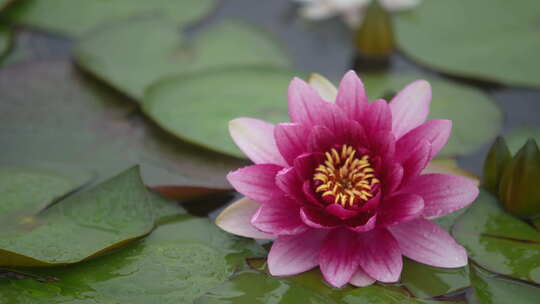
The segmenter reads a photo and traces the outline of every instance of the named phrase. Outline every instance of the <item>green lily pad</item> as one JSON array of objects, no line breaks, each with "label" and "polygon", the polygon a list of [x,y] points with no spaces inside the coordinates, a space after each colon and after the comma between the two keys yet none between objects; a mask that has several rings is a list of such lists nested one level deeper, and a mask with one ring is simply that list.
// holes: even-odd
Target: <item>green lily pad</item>
[{"label": "green lily pad", "polygon": [[143,111],[165,129],[183,139],[201,146],[220,152],[239,157],[245,157],[230,138],[228,128],[229,121],[238,117],[257,117],[274,123],[288,121],[286,95],[286,88],[295,74],[288,70],[258,67],[246,67],[217,70],[210,72],[204,72],[171,78],[157,83],[148,90],[143,103]]},{"label": "green lily pad", "polygon": [[217,188],[230,188],[225,178],[226,173],[246,163],[240,160],[221,156],[195,148],[176,139],[155,126],[139,113],[134,104],[78,73],[67,61],[36,61],[11,66],[0,70],[0,91],[2,95],[0,106],[0,145],[2,149],[0,156],[0,163],[35,168],[51,167],[56,169],[59,165],[97,174],[98,180],[103,180],[122,170],[140,163],[145,184],[156,185],[196,185]]},{"label": "green lily pad", "polygon": [[[3,206],[0,225],[0,266],[44,266],[69,264],[78,262],[147,234],[154,228],[153,206],[146,189],[140,178],[138,168],[133,168],[89,190],[75,194],[48,207],[43,205],[50,202],[51,191],[64,194],[66,183],[58,179],[20,172],[13,174],[13,171],[2,172],[2,184],[9,190],[8,195],[1,198],[0,205]],[[53,186],[43,194],[32,194],[44,186]],[[45,180],[44,185],[36,187],[36,181]],[[23,186],[28,183],[29,193]],[[13,180],[9,179],[12,174]]]},{"label": "green lily pad", "polygon": [[370,99],[382,98],[389,95],[393,95],[410,82],[420,79],[428,80],[432,86],[433,94],[429,119],[449,119],[453,121],[452,135],[444,149],[439,153],[438,157],[465,155],[475,151],[482,146],[492,141],[502,128],[502,113],[495,103],[486,95],[480,91],[470,87],[444,80],[433,78],[420,74],[389,74],[385,75],[379,74],[361,75]]},{"label": "green lily pad", "polygon": [[540,47],[540,8],[536,0],[522,0],[519,4],[504,0],[478,0],[474,1],[462,0],[433,0],[422,2],[420,6],[414,9],[397,15],[395,19],[395,33],[398,47],[415,61],[446,73],[514,85],[536,87],[540,86],[540,62],[537,51]]},{"label": "green lily pad", "polygon": [[451,304],[449,303],[458,304],[459,302],[436,301],[424,300],[412,298],[402,293],[390,290],[382,286],[371,285],[367,287],[355,289],[344,294],[342,300],[343,304],[372,304],[376,303],[395,304]]},{"label": "green lily pad", "polygon": [[184,25],[195,21],[209,13],[215,4],[216,0],[184,0],[180,1],[168,0],[155,0],[151,1],[143,0],[95,0],[91,1],[81,0],[25,0],[8,11],[8,17],[17,23],[28,25],[63,34],[74,36],[79,36],[100,25],[109,23],[116,20],[143,15],[159,15],[163,18],[168,18],[178,25]]},{"label": "green lily pad", "polygon": [[524,127],[522,128],[516,129],[512,131],[504,137],[511,152],[514,155],[524,146],[529,138],[535,139],[540,145],[540,130],[530,127]]},{"label": "green lily pad", "polygon": [[142,97],[146,88],[154,82],[164,77],[187,72],[236,65],[267,65],[284,66],[288,65],[288,60],[280,45],[266,33],[250,25],[239,22],[228,21],[214,26],[201,33],[194,41],[189,42],[183,39],[176,25],[159,19],[151,18],[145,18],[135,21],[123,22],[114,26],[107,26],[85,37],[76,47],[75,56],[78,64],[88,71],[120,91],[139,101]]},{"label": "green lily pad", "polygon": [[519,304],[534,304],[538,303],[538,298],[540,294],[540,286],[509,279],[488,272],[473,264],[471,264],[471,280],[474,291],[473,297],[477,303],[484,304],[506,304],[510,303]]},{"label": "green lily pad", "polygon": [[540,279],[540,232],[525,222],[505,212],[499,205],[497,199],[485,191],[482,191],[478,199],[474,202],[466,213],[455,224],[452,232],[457,241],[467,249],[470,258],[487,270],[519,279],[539,283]]},{"label": "green lily pad", "polygon": [[458,290],[463,289],[470,286],[468,267],[454,268],[438,268],[419,263],[408,259],[404,259],[404,264],[400,282],[404,286],[415,296],[421,298],[430,298],[454,292]]},{"label": "green lily pad", "polygon": [[208,220],[181,214],[175,220],[160,226],[148,237],[117,252],[79,264],[66,267],[49,268],[31,271],[43,277],[53,276],[59,281],[43,283],[30,279],[16,280],[0,280],[0,303],[44,303],[48,304],[67,303],[88,303],[99,304],[122,303],[144,304],[151,303],[192,303],[193,299],[226,279],[244,265],[245,258],[264,254],[264,250],[251,240],[238,238],[220,230]]}]

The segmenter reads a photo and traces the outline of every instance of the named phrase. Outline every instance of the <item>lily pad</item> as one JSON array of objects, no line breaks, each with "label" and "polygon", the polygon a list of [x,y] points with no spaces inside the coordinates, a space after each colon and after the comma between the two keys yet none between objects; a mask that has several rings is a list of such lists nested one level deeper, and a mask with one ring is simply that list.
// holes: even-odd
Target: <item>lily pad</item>
[{"label": "lily pad", "polygon": [[95,0],[91,1],[81,0],[25,0],[8,11],[8,17],[17,23],[28,25],[63,34],[74,36],[80,36],[99,25],[109,23],[116,20],[143,15],[153,14],[172,20],[178,25],[184,25],[195,21],[209,13],[215,4],[216,0],[184,0],[180,1],[170,0],[154,0],[150,1],[144,0]]},{"label": "lily pad", "polygon": [[492,272],[527,281],[540,283],[540,232],[527,223],[505,212],[499,205],[497,199],[485,191],[481,191],[479,198],[474,202],[466,213],[455,224],[452,232],[457,241],[467,249],[470,258],[484,268]]},{"label": "lily pad", "polygon": [[367,74],[362,76],[368,94],[371,100],[391,95],[392,96],[410,82],[420,79],[424,79],[429,81],[433,89],[430,115],[427,119],[448,119],[453,121],[452,134],[447,144],[438,156],[457,156],[469,154],[484,145],[492,141],[502,128],[502,113],[495,103],[486,95],[480,91],[470,87],[420,74]]},{"label": "lily pad", "polygon": [[48,304],[67,303],[89,303],[98,304],[121,303],[145,304],[150,303],[192,303],[193,299],[218,284],[224,281],[244,264],[245,258],[264,254],[263,249],[251,240],[238,238],[221,231],[207,219],[196,218],[188,215],[181,215],[174,220],[160,226],[148,237],[117,252],[79,264],[67,267],[49,268],[31,271],[37,275],[55,277],[59,281],[43,283],[31,279],[15,280],[0,280],[0,303],[44,303]]},{"label": "lily pad", "polygon": [[196,185],[217,188],[230,188],[225,179],[226,172],[241,166],[246,162],[197,149],[176,139],[155,126],[137,111],[137,107],[128,100],[78,73],[67,61],[36,61],[14,65],[0,70],[0,94],[2,98],[0,105],[0,145],[2,149],[0,156],[0,163],[35,168],[65,166],[96,174],[98,180],[104,180],[120,171],[140,163],[145,184],[156,185]]},{"label": "lily pad", "polygon": [[515,155],[526,143],[529,138],[535,139],[540,145],[540,130],[530,127],[524,127],[512,131],[504,137],[512,154]]},{"label": "lily pad", "polygon": [[514,85],[536,87],[540,86],[540,62],[537,51],[540,47],[540,7],[537,0],[522,0],[517,6],[514,2],[503,0],[478,0],[474,1],[462,0],[431,0],[422,2],[420,6],[412,10],[397,15],[395,19],[395,33],[398,46],[409,56],[420,63],[446,73],[462,76]]},{"label": "lily pad", "polygon": [[474,291],[473,298],[475,298],[476,303],[485,304],[506,304],[510,303],[519,304],[534,304],[538,303],[538,298],[540,294],[540,286],[509,279],[488,272],[473,264],[471,266],[471,280]]},{"label": "lily pad", "polygon": [[148,90],[143,103],[143,111],[165,129],[183,139],[198,145],[206,147],[216,151],[239,157],[246,157],[236,146],[230,138],[227,127],[230,120],[239,117],[257,117],[274,123],[288,121],[286,95],[286,89],[290,81],[296,74],[288,70],[262,67],[240,67],[193,74],[175,77],[157,83]]},{"label": "lily pad", "polygon": [[[69,264],[78,262],[147,234],[154,228],[153,206],[146,189],[139,176],[138,168],[133,168],[89,190],[75,194],[48,207],[43,205],[51,200],[41,200],[51,195],[49,191],[64,190],[66,184],[58,184],[62,181],[42,176],[21,173],[13,174],[13,180],[7,179],[9,172],[2,172],[2,185],[17,192],[8,192],[8,196],[3,196],[0,202],[2,207],[0,237],[0,266],[44,266]],[[53,186],[44,194],[40,195],[25,193],[24,181],[28,182],[29,191],[34,192],[41,189],[35,187],[36,180],[45,180],[44,186]]]},{"label": "lily pad", "polygon": [[88,71],[120,91],[139,101],[142,97],[145,89],[154,82],[164,77],[187,72],[236,65],[265,65],[286,66],[289,62],[280,45],[266,33],[253,26],[239,22],[228,21],[215,25],[200,33],[194,41],[189,42],[182,38],[181,34],[176,25],[160,19],[150,18],[143,18],[139,20],[124,22],[111,26],[107,26],[83,38],[75,49],[75,57],[78,64]]}]

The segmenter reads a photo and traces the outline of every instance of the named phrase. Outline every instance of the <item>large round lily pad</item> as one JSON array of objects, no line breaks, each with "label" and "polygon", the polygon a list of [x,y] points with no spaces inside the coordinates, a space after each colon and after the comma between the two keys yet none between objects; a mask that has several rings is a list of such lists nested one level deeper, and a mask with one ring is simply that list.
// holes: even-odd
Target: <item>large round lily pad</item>
[{"label": "large round lily pad", "polygon": [[192,303],[193,299],[225,280],[244,264],[244,258],[263,255],[265,251],[251,240],[241,239],[221,231],[207,219],[196,218],[188,215],[182,215],[166,224],[160,226],[147,238],[112,254],[79,264],[67,267],[62,267],[32,271],[37,276],[58,278],[57,282],[42,283],[31,279],[17,280],[0,279],[0,303],[44,303],[48,304],[71,303],[87,303],[100,304],[123,303],[143,304],[154,303]]},{"label": "large round lily pad", "polygon": [[540,49],[540,7],[537,0],[523,0],[518,3],[505,0],[451,0],[426,0],[417,8],[397,15],[395,19],[395,33],[398,46],[409,56],[420,63],[449,74],[498,82],[513,85],[539,87],[540,83],[540,59],[538,49]]},{"label": "large round lily pad", "polygon": [[265,64],[283,66],[288,64],[288,60],[280,45],[265,32],[248,24],[230,21],[215,25],[200,33],[194,41],[187,41],[181,37],[181,33],[175,24],[154,18],[144,18],[139,20],[124,22],[104,27],[81,40],[75,51],[75,56],[78,64],[113,87],[137,100],[141,98],[146,88],[154,82],[163,77],[190,71],[196,71],[212,68],[234,65],[260,65]]},{"label": "large round lily pad", "polygon": [[523,280],[540,283],[540,232],[527,223],[505,212],[499,205],[496,198],[483,190],[479,197],[462,217],[455,224],[452,232],[457,241],[467,249],[469,257],[481,266],[492,272]]},{"label": "large round lily pad", "polygon": [[36,61],[11,66],[0,71],[0,145],[2,149],[0,156],[0,163],[20,165],[27,167],[69,167],[96,174],[100,181],[136,164],[140,164],[145,182],[151,185],[198,185],[210,187],[228,187],[225,177],[227,172],[242,165],[242,161],[207,152],[184,143],[160,130],[139,113],[136,107],[128,100],[78,73],[68,62],[60,61],[45,62]]},{"label": "large round lily pad", "polygon": [[213,150],[240,157],[245,157],[230,139],[228,128],[228,121],[238,117],[254,117],[263,119],[274,123],[288,121],[286,94],[287,87],[290,81],[296,74],[288,70],[269,68],[262,68],[246,67],[209,71],[171,78],[157,83],[148,90],[143,105],[143,110],[162,127],[181,138]]},{"label": "large round lily pad", "polygon": [[25,0],[8,11],[9,18],[18,23],[38,27],[43,29],[68,35],[79,36],[100,25],[109,23],[115,20],[142,15],[158,15],[164,18],[169,18],[178,25],[183,25],[197,20],[209,12],[215,5],[215,0],[128,0],[52,0]]},{"label": "large round lily pad", "polygon": [[448,143],[438,156],[450,156],[465,155],[492,141],[499,132],[502,126],[502,113],[496,104],[485,94],[474,88],[420,74],[361,74],[368,94],[371,100],[393,95],[410,82],[420,79],[428,80],[432,87],[432,95],[431,110],[428,119],[449,119],[453,121],[452,133]]}]

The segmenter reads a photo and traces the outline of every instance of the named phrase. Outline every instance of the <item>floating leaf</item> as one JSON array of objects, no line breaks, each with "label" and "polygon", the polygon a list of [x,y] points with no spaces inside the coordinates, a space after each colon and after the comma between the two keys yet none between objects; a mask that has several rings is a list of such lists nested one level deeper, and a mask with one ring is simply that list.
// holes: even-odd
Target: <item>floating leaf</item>
[{"label": "floating leaf", "polygon": [[189,43],[182,38],[177,26],[159,19],[151,18],[144,18],[136,21],[123,22],[113,26],[107,26],[86,37],[80,42],[75,51],[76,60],[82,67],[122,92],[140,101],[146,88],[154,82],[164,77],[187,72],[234,65],[265,65],[286,66],[288,61],[279,44],[262,31],[250,25],[231,21],[216,25],[203,32],[193,41]]},{"label": "floating leaf", "polygon": [[473,264],[471,266],[471,280],[474,290],[474,294],[472,295],[479,304],[506,304],[510,303],[519,304],[534,304],[538,303],[538,298],[540,294],[540,286],[509,279],[488,272]]},{"label": "floating leaf", "polygon": [[416,299],[395,291],[390,290],[387,288],[380,286],[373,285],[367,287],[355,289],[344,294],[342,300],[343,304],[370,304],[374,303],[397,304],[439,304],[449,303],[458,304],[457,302],[432,301]]},{"label": "floating leaf", "polygon": [[[387,75],[377,74],[373,75],[367,74],[362,76],[368,94],[371,100],[395,94],[406,85],[414,80],[425,79],[429,81],[433,90],[430,115],[427,119],[448,119],[453,121],[452,134],[448,143],[438,156],[448,156],[465,155],[492,141],[499,132],[502,125],[502,113],[493,101],[480,91],[467,86],[438,79],[433,79],[420,74]],[[482,123],[477,123],[481,119]]]},{"label": "floating leaf", "polygon": [[39,191],[34,187],[37,180],[44,179],[48,186],[53,186],[51,191],[57,191],[66,185],[59,185],[59,181],[34,174],[15,174],[13,182],[6,178],[7,172],[3,172],[2,184],[8,188],[17,191],[1,198],[2,211],[0,225],[0,266],[46,266],[58,264],[69,264],[78,262],[147,234],[154,228],[153,206],[146,189],[139,176],[138,167],[127,171],[89,190],[75,194],[47,208],[39,195],[29,195],[23,186],[26,179],[31,191]]},{"label": "floating leaf", "polygon": [[57,278],[56,282],[41,283],[31,279],[15,280],[0,280],[0,303],[44,303],[48,304],[67,303],[131,303],[136,304],[159,303],[192,303],[193,298],[207,291],[215,285],[224,281],[240,267],[244,264],[245,258],[264,254],[262,248],[250,240],[237,238],[221,231],[207,219],[196,218],[188,215],[181,215],[174,220],[157,228],[150,236],[139,242],[114,253],[79,264],[67,267],[49,268],[31,271],[36,275],[44,277],[51,276]]},{"label": "floating leaf", "polygon": [[474,1],[462,0],[432,0],[424,2],[416,9],[397,15],[395,19],[395,30],[398,46],[409,56],[420,63],[441,71],[455,75],[463,76],[515,85],[540,87],[540,62],[537,51],[540,47],[539,31],[540,9],[537,0],[523,0],[518,4],[505,0],[478,0]]},{"label": "floating leaf", "polygon": [[150,1],[144,0],[95,0],[91,1],[83,0],[25,0],[8,11],[8,17],[18,23],[41,28],[51,31],[74,36],[79,36],[100,25],[112,22],[112,21],[141,15],[156,14],[174,21],[178,26],[193,22],[207,14],[215,5],[216,0],[154,0]]},{"label": "floating leaf", "polygon": [[0,91],[2,95],[0,106],[0,145],[2,149],[0,156],[0,163],[14,164],[37,168],[61,164],[87,172],[97,173],[99,180],[103,180],[122,170],[140,163],[145,183],[152,185],[195,185],[219,188],[230,187],[225,179],[226,172],[241,166],[245,162],[203,151],[181,142],[148,122],[129,101],[77,73],[68,62],[60,61],[44,62],[36,61],[11,66],[0,70]]},{"label": "floating leaf", "polygon": [[452,232],[457,241],[467,248],[470,258],[487,270],[519,279],[540,283],[540,232],[527,223],[505,212],[500,206],[496,198],[483,190],[478,199],[474,202],[466,213],[455,224]]}]

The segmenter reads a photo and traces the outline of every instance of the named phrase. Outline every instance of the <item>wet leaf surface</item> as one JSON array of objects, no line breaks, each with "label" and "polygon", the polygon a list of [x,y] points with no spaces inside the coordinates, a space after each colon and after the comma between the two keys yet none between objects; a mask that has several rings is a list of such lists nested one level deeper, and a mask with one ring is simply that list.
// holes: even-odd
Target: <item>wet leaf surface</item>
[{"label": "wet leaf surface", "polygon": [[531,225],[503,211],[496,198],[484,191],[461,218],[455,224],[452,232],[457,241],[467,249],[470,258],[484,268],[492,272],[527,281],[540,283],[540,232]]},{"label": "wet leaf surface", "polygon": [[203,151],[182,142],[157,128],[139,113],[134,105],[124,98],[99,85],[82,75],[66,61],[34,61],[28,63],[13,65],[0,71],[0,90],[3,99],[0,105],[0,144],[3,148],[0,158],[0,163],[12,164],[38,168],[45,167],[66,167],[96,174],[99,181],[103,180],[118,172],[136,164],[140,164],[145,183],[151,186],[160,185],[194,185],[221,188],[230,187],[224,178],[227,172],[243,165],[243,161]]},{"label": "wet leaf surface", "polygon": [[118,23],[113,26],[107,26],[85,37],[76,47],[75,56],[78,64],[88,71],[120,91],[140,101],[146,88],[156,81],[164,77],[187,72],[200,71],[210,68],[216,68],[239,65],[259,65],[288,66],[288,60],[279,43],[263,31],[253,26],[239,22],[227,21],[210,27],[200,33],[192,42],[182,38],[181,33],[176,25],[161,19],[151,18],[143,18],[139,20]]},{"label": "wet leaf surface", "polygon": [[90,1],[82,0],[56,0],[52,1],[42,0],[25,0],[11,8],[8,12],[8,17],[18,23],[31,26],[58,33],[74,36],[79,36],[100,25],[127,18],[143,15],[157,15],[169,19],[179,26],[194,22],[210,12],[215,5],[216,0],[184,0],[180,1],[168,0],[155,0],[151,1],[141,0],[117,0],[113,1],[101,0]]},{"label": "wet leaf surface", "polygon": [[475,1],[459,0],[453,1],[436,0],[432,1],[423,1],[421,5],[413,10],[399,14],[395,20],[395,31],[398,47],[420,64],[454,75],[498,82],[511,85],[540,87],[540,62],[537,51],[540,47],[538,36],[540,28],[540,8],[536,0],[523,0],[518,4],[504,0],[479,0]]},{"label": "wet leaf surface", "polygon": [[42,283],[31,279],[15,280],[0,280],[0,304],[14,303],[92,303],[96,304],[123,303],[145,304],[150,303],[191,303],[193,299],[218,284],[224,281],[244,264],[244,258],[263,255],[264,251],[252,241],[238,238],[221,231],[208,220],[185,215],[181,215],[168,223],[160,226],[148,237],[117,252],[86,262],[68,267],[45,269],[32,271],[35,275],[52,276],[60,279],[56,282]]}]

